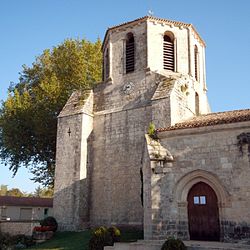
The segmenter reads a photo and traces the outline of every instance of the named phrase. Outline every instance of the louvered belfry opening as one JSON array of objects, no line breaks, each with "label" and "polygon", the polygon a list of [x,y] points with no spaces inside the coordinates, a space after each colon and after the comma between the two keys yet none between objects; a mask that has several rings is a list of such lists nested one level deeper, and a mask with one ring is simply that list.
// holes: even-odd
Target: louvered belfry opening
[{"label": "louvered belfry opening", "polygon": [[172,38],[168,35],[164,35],[163,46],[163,65],[164,69],[174,71],[174,43]]},{"label": "louvered belfry opening", "polygon": [[127,34],[126,45],[126,73],[129,73],[134,71],[135,67],[135,50],[134,37],[132,33],[128,33],[130,34]]},{"label": "louvered belfry opening", "polygon": [[195,78],[198,82],[198,50],[197,46],[195,46],[194,51],[194,57],[195,71]]}]

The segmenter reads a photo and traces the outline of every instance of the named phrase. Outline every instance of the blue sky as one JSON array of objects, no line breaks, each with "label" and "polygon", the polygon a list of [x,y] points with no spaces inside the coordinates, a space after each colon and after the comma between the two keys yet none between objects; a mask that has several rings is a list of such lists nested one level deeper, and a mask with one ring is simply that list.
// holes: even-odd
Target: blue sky
[{"label": "blue sky", "polygon": [[[30,65],[43,50],[57,45],[67,38],[84,38],[94,41],[99,37],[102,39],[108,27],[147,15],[148,11],[152,10],[155,16],[173,20],[181,21],[193,24],[207,44],[206,57],[208,95],[211,107],[213,112],[229,110],[250,108],[250,95],[249,91],[250,79],[250,0],[211,0],[207,1],[195,0],[139,0],[113,1],[109,0],[103,1],[94,0],[90,1],[76,0],[0,0],[0,32],[1,36],[0,57],[0,99],[4,100],[7,95],[7,88],[11,82],[17,82],[23,64]],[[7,184],[9,188],[17,187],[25,191],[33,191],[37,185],[29,181],[30,175],[26,170],[20,170],[15,178],[11,178],[12,175],[4,165],[0,165],[0,184]]]}]

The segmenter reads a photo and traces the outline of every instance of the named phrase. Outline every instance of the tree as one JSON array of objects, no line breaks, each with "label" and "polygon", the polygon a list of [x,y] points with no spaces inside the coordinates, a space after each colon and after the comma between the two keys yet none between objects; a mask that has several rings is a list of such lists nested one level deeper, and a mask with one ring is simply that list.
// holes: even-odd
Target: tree
[{"label": "tree", "polygon": [[22,191],[21,191],[17,188],[13,188],[9,190],[8,190],[6,194],[8,196],[23,197],[24,197],[24,195]]},{"label": "tree", "polygon": [[53,186],[54,177],[56,142],[57,117],[71,94],[75,90],[79,90],[83,91],[92,88],[93,84],[101,80],[102,64],[101,43],[99,39],[93,43],[84,40],[66,40],[61,44],[50,50],[45,50],[42,55],[38,56],[30,68],[24,64],[18,83],[9,87],[9,91],[8,98],[2,104],[0,111],[0,156],[3,162],[9,165],[14,174],[18,171],[19,167],[23,166],[29,169],[34,175],[33,180],[43,185]]},{"label": "tree", "polygon": [[34,197],[41,197],[42,189],[39,185],[35,190],[34,193]]},{"label": "tree", "polygon": [[41,188],[39,185],[35,190],[33,196],[35,197],[48,198],[53,197],[53,189],[49,188]]},{"label": "tree", "polygon": [[5,196],[6,195],[8,190],[8,186],[6,185],[1,185],[0,188],[0,196]]}]

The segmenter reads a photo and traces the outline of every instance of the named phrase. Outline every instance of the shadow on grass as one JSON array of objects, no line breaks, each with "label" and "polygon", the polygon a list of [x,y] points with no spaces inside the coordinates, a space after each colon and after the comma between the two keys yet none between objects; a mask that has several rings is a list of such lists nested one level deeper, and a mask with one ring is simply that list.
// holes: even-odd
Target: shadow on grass
[{"label": "shadow on grass", "polygon": [[46,250],[87,250],[88,248],[88,243],[91,236],[91,230],[86,230],[88,231],[78,232],[59,232],[55,233],[55,236],[50,240],[43,243],[38,244],[27,249],[31,250],[35,249]]},{"label": "shadow on grass", "polygon": [[[91,239],[92,230],[85,230],[87,231],[77,232],[56,232],[53,238],[43,243],[38,244],[29,248],[26,249],[28,250],[33,250],[37,249],[44,250],[88,250],[88,245],[90,237]],[[121,241],[124,242],[133,242],[143,238],[143,232],[140,230],[121,230]]]}]

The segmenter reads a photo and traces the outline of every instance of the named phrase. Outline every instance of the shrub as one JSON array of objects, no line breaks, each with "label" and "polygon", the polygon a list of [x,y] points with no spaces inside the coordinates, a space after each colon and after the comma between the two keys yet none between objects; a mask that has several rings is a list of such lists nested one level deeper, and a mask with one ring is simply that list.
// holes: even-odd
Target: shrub
[{"label": "shrub", "polygon": [[32,238],[31,236],[20,235],[16,235],[11,237],[12,238],[12,242],[16,247],[17,248],[26,248],[35,244],[35,243]]},{"label": "shrub", "polygon": [[157,133],[155,127],[155,126],[151,121],[148,128],[148,134],[151,138],[156,139],[157,139]]},{"label": "shrub", "polygon": [[116,227],[115,226],[111,226],[108,230],[111,235],[111,236],[113,240],[113,242],[119,242],[120,240],[121,234],[120,230]]},{"label": "shrub", "polygon": [[55,218],[51,216],[47,217],[39,223],[43,227],[50,227],[51,230],[47,230],[47,231],[51,231],[55,232],[57,230],[58,226],[58,224]]},{"label": "shrub", "polygon": [[109,228],[103,226],[96,229],[95,229],[89,242],[89,250],[103,250],[104,248],[104,246],[113,246],[114,242],[120,241],[120,238],[121,234],[119,229],[113,226]]},{"label": "shrub", "polygon": [[10,234],[6,233],[0,233],[0,248],[1,250],[10,249],[14,247],[15,248],[26,248],[34,244],[34,242],[30,236],[20,235],[11,236]]},{"label": "shrub", "polygon": [[12,243],[12,242],[10,234],[6,233],[0,233],[0,249],[2,250],[6,249],[13,244]]},{"label": "shrub", "polygon": [[162,246],[161,250],[186,250],[187,248],[183,242],[179,239],[170,238],[166,240]]}]

